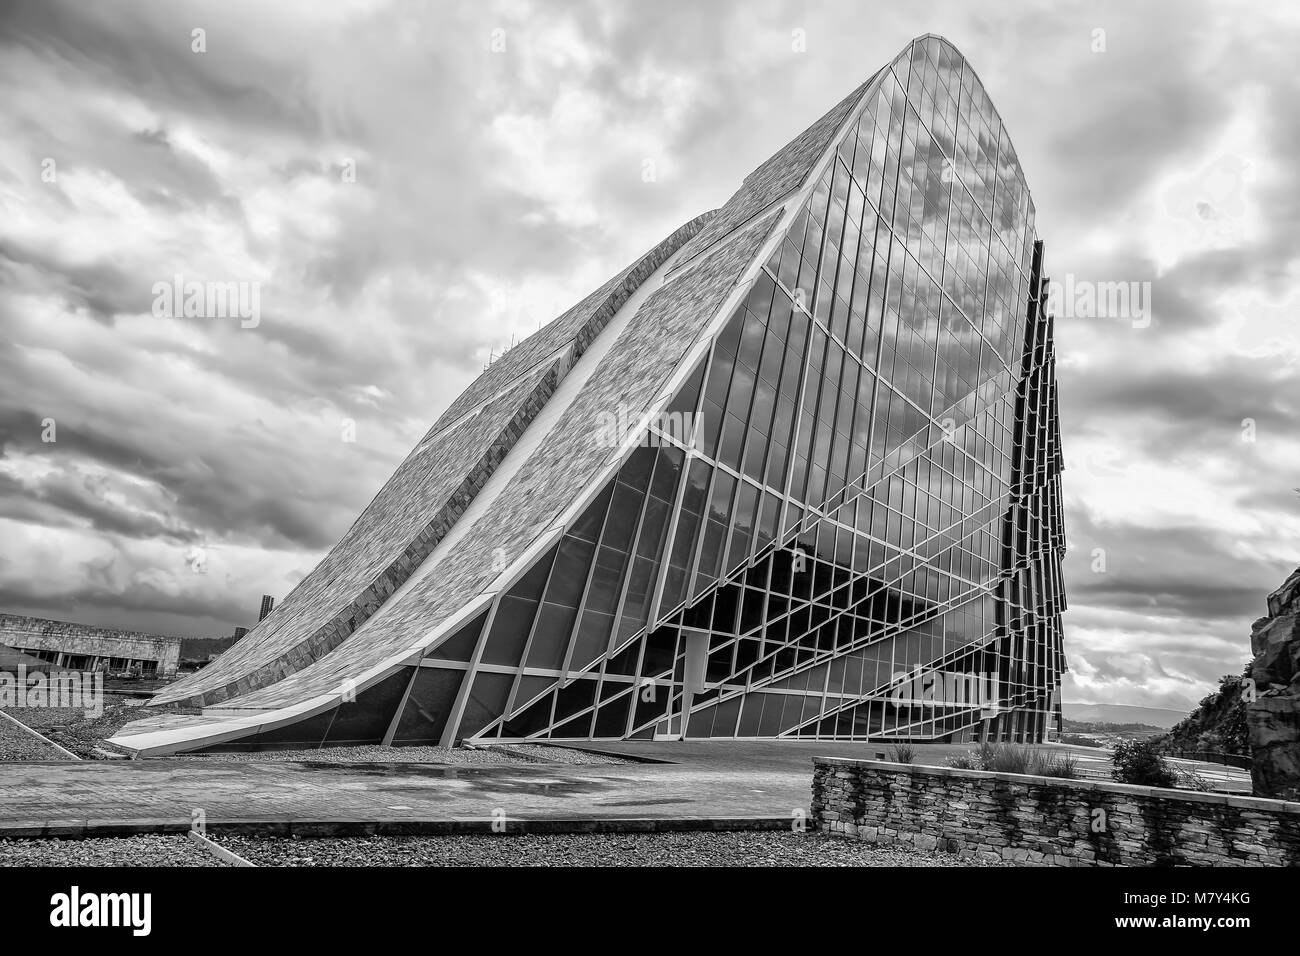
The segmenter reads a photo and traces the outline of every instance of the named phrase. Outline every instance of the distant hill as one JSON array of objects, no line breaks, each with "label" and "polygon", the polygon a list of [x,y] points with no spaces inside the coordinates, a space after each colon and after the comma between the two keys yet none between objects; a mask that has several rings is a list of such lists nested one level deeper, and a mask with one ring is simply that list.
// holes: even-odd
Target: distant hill
[{"label": "distant hill", "polygon": [[1164,729],[1171,728],[1186,717],[1185,713],[1173,710],[1127,705],[1074,703],[1066,702],[1062,706],[1063,716],[1068,719],[1082,722],[1120,724],[1144,724]]}]

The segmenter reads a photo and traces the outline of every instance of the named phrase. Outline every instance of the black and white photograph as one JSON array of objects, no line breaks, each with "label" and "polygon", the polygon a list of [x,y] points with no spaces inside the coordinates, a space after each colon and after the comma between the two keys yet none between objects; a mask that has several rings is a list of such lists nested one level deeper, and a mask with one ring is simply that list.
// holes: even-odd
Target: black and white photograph
[{"label": "black and white photograph", "polygon": [[210,921],[236,899],[256,898],[269,942],[331,942],[330,927],[281,924],[292,913],[436,906],[452,927],[457,892],[470,903],[549,894],[574,916],[599,893],[650,916],[656,897],[773,899],[810,913],[843,898],[903,922],[980,917],[980,896],[1023,899],[1025,928],[1063,929],[1047,909],[1075,900],[1082,942],[1173,930],[1232,946],[1287,924],[1284,868],[1300,866],[1300,269],[1300,8],[1230,0],[313,0],[0,0],[0,880],[10,932],[193,944],[198,897]]}]

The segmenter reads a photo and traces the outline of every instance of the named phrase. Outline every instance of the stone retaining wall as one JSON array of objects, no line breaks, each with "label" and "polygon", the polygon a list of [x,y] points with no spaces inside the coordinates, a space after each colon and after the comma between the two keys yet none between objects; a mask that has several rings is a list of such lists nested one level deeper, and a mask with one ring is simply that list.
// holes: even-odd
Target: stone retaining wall
[{"label": "stone retaining wall", "polygon": [[914,844],[918,849],[941,849],[961,856],[1054,865],[1300,865],[1300,803],[1109,783],[827,757],[815,757],[811,822],[815,828],[874,842]]}]

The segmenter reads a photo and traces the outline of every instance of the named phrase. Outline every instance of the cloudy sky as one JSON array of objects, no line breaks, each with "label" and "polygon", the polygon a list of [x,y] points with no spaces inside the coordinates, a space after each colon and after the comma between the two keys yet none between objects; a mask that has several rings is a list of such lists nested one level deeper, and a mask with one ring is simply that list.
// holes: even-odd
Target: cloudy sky
[{"label": "cloudy sky", "polygon": [[[1300,194],[1292,180],[1300,142],[1299,14],[1285,5],[1166,3],[916,3],[904,11],[862,2],[369,2],[0,2],[0,519],[0,610],[195,636],[220,636],[254,620],[260,594],[284,595],[338,537],[438,414],[510,338],[529,333],[686,220],[725,201],[746,174],[922,32],[948,36],[975,66],[1012,134],[1034,196],[1054,278],[1137,284],[1125,315],[1063,299],[1057,318],[1069,531],[1066,700],[1186,708],[1247,659],[1249,625],[1300,557],[1300,367]],[[258,285],[257,321],[155,316],[155,284],[180,277]]]}]

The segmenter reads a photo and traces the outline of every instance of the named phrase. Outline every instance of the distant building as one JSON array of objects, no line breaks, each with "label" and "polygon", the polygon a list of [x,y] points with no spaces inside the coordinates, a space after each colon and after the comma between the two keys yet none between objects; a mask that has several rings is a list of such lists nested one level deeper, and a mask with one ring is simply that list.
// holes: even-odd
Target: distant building
[{"label": "distant building", "polygon": [[9,614],[0,614],[0,642],[24,654],[69,670],[105,670],[109,672],[151,677],[168,677],[176,674],[180,655],[181,638]]},{"label": "distant building", "polygon": [[234,639],[237,641],[242,638],[247,634],[249,629],[245,627],[235,627],[233,635]]},{"label": "distant building", "polygon": [[16,650],[6,645],[0,644],[0,671],[13,673],[24,667],[28,673],[46,672],[51,667],[48,662]]},{"label": "distant building", "polygon": [[259,623],[267,617],[272,611],[274,604],[274,598],[270,595],[263,595],[261,601],[261,606],[259,614]]}]

